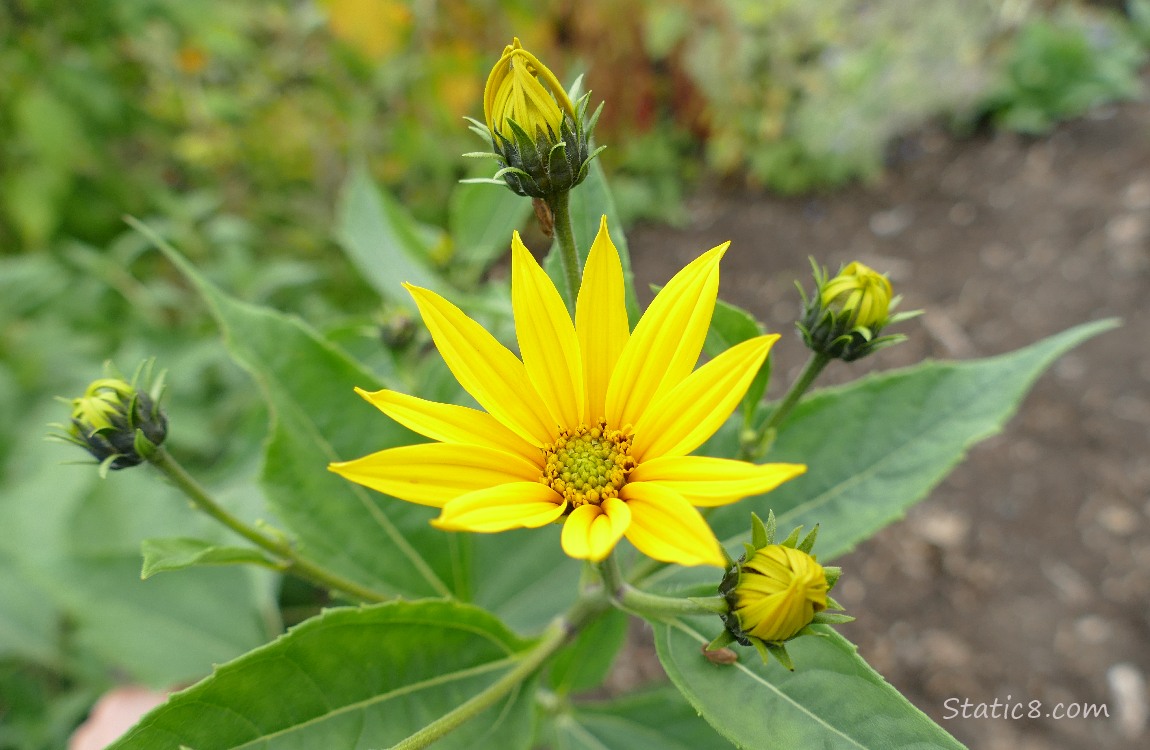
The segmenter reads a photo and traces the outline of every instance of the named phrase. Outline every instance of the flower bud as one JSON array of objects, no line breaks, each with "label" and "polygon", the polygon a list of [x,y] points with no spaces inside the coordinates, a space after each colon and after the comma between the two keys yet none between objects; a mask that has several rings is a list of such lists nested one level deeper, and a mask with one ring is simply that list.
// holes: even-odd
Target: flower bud
[{"label": "flower bud", "polygon": [[782,543],[774,543],[775,520],[772,512],[766,524],[752,513],[752,543],[746,545],[746,554],[727,571],[718,590],[727,602],[727,612],[721,616],[727,629],[707,647],[713,650],[734,642],[747,646],[755,646],[766,663],[772,655],[790,670],[794,668],[783,642],[802,635],[817,635],[810,625],[850,622],[853,618],[842,614],[826,613],[827,609],[842,610],[828,593],[836,583],[841,572],[838,568],[823,568],[811,553],[818,531],[818,526],[799,542],[800,526]]},{"label": "flower bud", "polygon": [[532,54],[522,47],[517,37],[508,45],[489,75],[484,92],[484,111],[487,127],[493,135],[498,134],[509,140],[515,137],[509,121],[513,121],[535,140],[548,135],[554,141],[561,129],[565,116],[575,117],[574,107],[555,75]]},{"label": "flower bud", "polygon": [[589,144],[601,108],[587,119],[588,92],[574,104],[555,75],[533,55],[523,48],[517,38],[505,50],[488,77],[484,92],[485,124],[471,120],[473,129],[491,142],[493,152],[472,153],[467,156],[496,158],[501,168],[490,181],[505,184],[517,194],[547,200],[576,186],[586,178],[590,162],[603,147],[590,153]]},{"label": "flower bud", "polygon": [[799,550],[777,544],[773,544],[758,550],[741,565],[739,579],[732,593],[734,601],[731,609],[743,633],[770,642],[781,642],[793,637],[811,622],[815,613],[826,609],[827,580],[823,569],[813,557]]},{"label": "flower bud", "polygon": [[70,401],[71,411],[70,423],[64,427],[63,439],[84,448],[107,469],[118,470],[140,464],[165,441],[167,430],[167,417],[158,404],[160,386],[154,395],[137,390],[135,385],[114,377],[106,377],[94,381],[87,387],[83,395]]},{"label": "flower bud", "polygon": [[803,299],[803,315],[797,326],[806,345],[814,351],[828,357],[851,361],[861,358],[879,349],[906,340],[902,334],[879,336],[885,326],[919,315],[921,311],[890,315],[899,302],[888,279],[860,262],[852,262],[829,280],[825,271],[812,261],[816,289],[810,297],[800,288]]},{"label": "flower bud", "polygon": [[888,279],[860,262],[853,261],[821,289],[820,299],[823,306],[836,312],[849,314],[853,325],[874,329],[882,327],[886,322],[893,293],[892,287]]}]

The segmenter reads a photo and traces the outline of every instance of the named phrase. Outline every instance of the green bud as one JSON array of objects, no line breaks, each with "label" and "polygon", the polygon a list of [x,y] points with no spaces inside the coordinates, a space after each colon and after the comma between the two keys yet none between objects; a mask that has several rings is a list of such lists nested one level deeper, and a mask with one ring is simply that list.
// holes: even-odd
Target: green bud
[{"label": "green bud", "polygon": [[131,383],[117,377],[100,378],[89,384],[82,396],[68,401],[71,407],[70,422],[63,427],[62,439],[85,448],[100,463],[103,470],[118,470],[141,464],[165,441],[168,426],[167,417],[159,405],[159,398],[162,391],[162,376],[150,394],[136,389],[135,382],[145,368],[150,371],[150,362],[143,365]]}]

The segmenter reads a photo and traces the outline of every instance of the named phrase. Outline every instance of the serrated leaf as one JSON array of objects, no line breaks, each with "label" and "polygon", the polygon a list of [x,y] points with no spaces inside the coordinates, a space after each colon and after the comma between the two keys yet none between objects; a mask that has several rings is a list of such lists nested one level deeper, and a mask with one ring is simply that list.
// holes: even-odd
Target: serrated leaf
[{"label": "serrated leaf", "polygon": [[141,578],[145,580],[158,573],[185,569],[189,567],[250,564],[271,568],[278,567],[277,563],[260,550],[249,547],[233,547],[220,545],[200,539],[184,537],[144,539],[140,546],[143,559]]},{"label": "serrated leaf", "polygon": [[[1059,356],[1086,340],[1117,325],[1112,320],[1081,325],[1009,354],[967,362],[927,362],[900,370],[872,375],[844,386],[818,391],[802,401],[783,423],[767,461],[807,463],[809,472],[769,493],[714,510],[707,519],[726,547],[737,547],[748,538],[747,513],[773,511],[782,527],[820,523],[818,559],[829,562],[905,514],[906,510],[924,497],[958,464],[972,445],[1001,431],[1037,377]],[[689,569],[664,568],[648,579],[666,585],[687,585],[702,575]],[[707,452],[720,455],[735,449],[734,440],[727,446],[713,446]]]},{"label": "serrated leaf", "polygon": [[[351,750],[391,747],[483,690],[510,670],[530,643],[518,638],[493,616],[473,606],[444,601],[394,602],[367,607],[329,610],[296,627],[277,640],[216,669],[213,675],[173,697],[149,714],[108,750],[146,750],[183,745],[201,750],[336,748]],[[533,706],[529,684],[440,740],[435,748],[528,748],[530,743]]]},{"label": "serrated leaf", "polygon": [[797,670],[789,672],[773,659],[766,665],[750,649],[739,649],[741,659],[733,665],[712,665],[699,650],[709,639],[704,633],[714,629],[712,619],[694,619],[654,624],[656,647],[660,660],[672,681],[697,711],[721,734],[738,747],[759,750],[791,750],[795,748],[882,749],[895,747],[920,750],[964,747],[909,702],[861,659],[853,645],[829,630],[826,637],[803,637],[786,644]]},{"label": "serrated leaf", "polygon": [[395,500],[368,491],[324,470],[328,462],[356,457],[368,451],[413,442],[415,435],[385,418],[354,394],[356,385],[374,391],[382,386],[373,375],[298,319],[233,299],[203,277],[182,256],[143,225],[136,224],[186,276],[204,298],[222,330],[229,353],[258,383],[268,404],[272,422],[261,479],[269,501],[280,520],[295,534],[303,555],[357,583],[384,593],[414,597],[450,595],[453,567],[445,534],[428,526],[434,509]]}]

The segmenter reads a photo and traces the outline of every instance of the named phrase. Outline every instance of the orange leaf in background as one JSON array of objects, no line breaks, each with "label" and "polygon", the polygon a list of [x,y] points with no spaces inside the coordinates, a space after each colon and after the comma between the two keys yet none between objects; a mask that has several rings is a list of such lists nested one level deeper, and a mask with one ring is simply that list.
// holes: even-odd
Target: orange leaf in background
[{"label": "orange leaf in background", "polygon": [[370,60],[378,62],[396,50],[411,24],[411,12],[405,3],[394,0],[323,0],[322,4],[327,10],[330,28],[335,37],[355,48]]}]

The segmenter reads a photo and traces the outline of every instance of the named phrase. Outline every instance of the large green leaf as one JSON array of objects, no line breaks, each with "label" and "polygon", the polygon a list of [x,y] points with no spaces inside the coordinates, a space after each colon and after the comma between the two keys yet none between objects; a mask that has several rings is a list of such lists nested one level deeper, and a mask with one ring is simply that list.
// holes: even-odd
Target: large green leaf
[{"label": "large green leaf", "polygon": [[[904,515],[907,509],[927,495],[977,442],[1000,432],[1037,377],[1059,356],[1089,338],[1115,326],[1111,320],[1079,326],[1012,353],[970,362],[927,362],[906,369],[869,376],[846,386],[819,391],[802,401],[783,423],[767,461],[807,463],[809,472],[770,493],[715,510],[707,519],[729,550],[737,550],[749,539],[750,511],[764,517],[772,509],[784,534],[794,526],[821,524],[816,550],[821,560],[837,557]],[[680,584],[708,580],[700,569],[664,568],[653,579]],[[710,445],[709,453],[733,456],[737,430],[730,430],[727,445]]]},{"label": "large green leaf", "polygon": [[600,703],[578,703],[553,716],[549,731],[552,750],[730,750],[731,744],[712,729],[678,691],[667,685],[657,689]]},{"label": "large green leaf", "polygon": [[365,168],[361,166],[352,170],[341,192],[336,237],[345,252],[367,282],[383,297],[391,302],[412,306],[402,284],[406,282],[444,293],[447,285],[434,270],[430,260],[438,245],[444,241],[443,237],[416,222],[397,201],[377,186]]},{"label": "large green leaf", "polygon": [[512,232],[521,228],[532,211],[531,200],[517,195],[506,188],[487,184],[459,184],[452,191],[449,207],[449,222],[452,241],[454,245],[454,259],[466,265],[475,276],[500,257],[509,256]]},{"label": "large green leaf", "polygon": [[[366,607],[329,610],[295,628],[273,642],[218,668],[212,676],[177,694],[147,716],[110,750],[152,750],[185,746],[199,750],[297,750],[328,747],[351,750],[388,747],[404,739],[488,687],[515,666],[528,645],[488,613],[469,605],[444,601],[396,602]],[[435,748],[527,748],[532,731],[531,682],[438,742]]]},{"label": "large green leaf", "polygon": [[[146,467],[112,473],[101,481],[94,465],[61,465],[83,456],[73,445],[27,441],[12,456],[0,497],[0,574],[4,580],[0,605],[0,652],[10,650],[69,674],[72,664],[65,662],[65,654],[81,654],[102,671],[160,687],[199,678],[210,670],[212,664],[230,659],[262,643],[276,626],[275,617],[262,607],[267,575],[239,569],[194,570],[152,581],[140,581],[139,545],[150,534],[192,533],[209,539],[223,531],[188,507],[187,501]],[[31,414],[22,428],[29,435],[53,419],[43,411]]]},{"label": "large green leaf", "polygon": [[140,226],[198,289],[218,321],[232,357],[256,379],[267,401],[272,420],[262,477],[265,492],[279,519],[294,533],[304,554],[318,563],[379,592],[417,597],[449,595],[456,574],[445,534],[428,526],[434,510],[374,494],[325,470],[328,462],[356,457],[369,449],[381,449],[418,440],[413,434],[378,413],[353,392],[355,385],[371,390],[381,387],[373,375],[298,319],[232,299],[196,271],[178,252]]},{"label": "large green leaf", "polygon": [[959,748],[963,746],[911,704],[858,656],[854,646],[830,630],[825,637],[803,637],[788,645],[798,669],[791,673],[776,662],[765,664],[753,650],[741,650],[741,659],[733,665],[714,665],[700,652],[722,626],[717,618],[694,618],[690,620],[654,624],[657,653],[671,680],[709,723],[738,747],[753,750],[792,750],[796,748],[867,748],[872,750]]},{"label": "large green leaf", "polygon": [[613,665],[620,649],[625,641],[630,619],[628,614],[619,609],[611,609],[579,632],[575,639],[556,655],[552,661],[549,683],[558,694],[576,693],[590,690],[602,684]]}]

